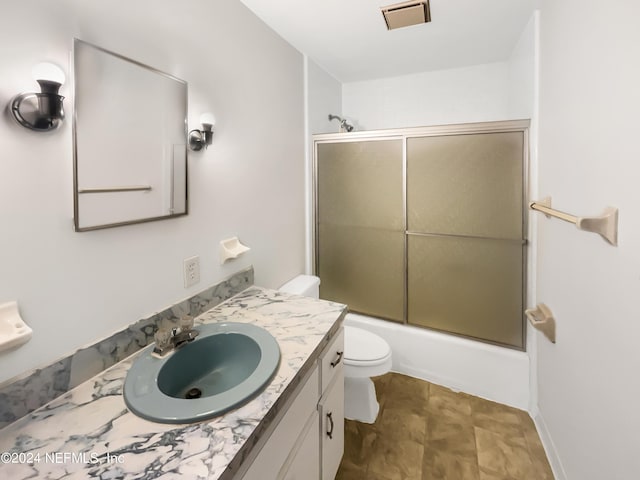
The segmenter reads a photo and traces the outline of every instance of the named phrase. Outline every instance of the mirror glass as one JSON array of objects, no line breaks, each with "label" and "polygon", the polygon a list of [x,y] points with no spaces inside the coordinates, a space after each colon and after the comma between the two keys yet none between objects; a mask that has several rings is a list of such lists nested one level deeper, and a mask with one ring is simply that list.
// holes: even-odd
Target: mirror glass
[{"label": "mirror glass", "polygon": [[85,231],[169,218],[188,214],[187,179],[187,83],[173,76],[83,41],[75,39],[73,52],[75,91],[74,126],[74,221],[76,231]]}]

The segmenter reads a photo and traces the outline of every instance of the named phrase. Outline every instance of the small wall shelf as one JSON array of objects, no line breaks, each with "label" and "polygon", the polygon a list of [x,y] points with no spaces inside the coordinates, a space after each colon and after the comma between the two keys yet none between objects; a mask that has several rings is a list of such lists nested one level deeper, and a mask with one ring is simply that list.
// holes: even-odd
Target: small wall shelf
[{"label": "small wall shelf", "polygon": [[0,351],[10,350],[25,343],[32,337],[32,330],[22,319],[19,314],[17,302],[14,301],[0,304]]},{"label": "small wall shelf", "polygon": [[223,264],[229,260],[236,258],[251,249],[245,245],[241,244],[237,237],[233,237],[228,239],[227,239],[220,242],[220,263]]},{"label": "small wall shelf", "polygon": [[534,308],[525,310],[526,315],[533,327],[542,332],[552,343],[556,343],[556,321],[550,309],[545,304],[541,303]]},{"label": "small wall shelf", "polygon": [[617,246],[618,216],[618,209],[613,207],[607,207],[601,215],[596,217],[577,217],[551,208],[551,197],[546,197],[538,201],[531,202],[529,206],[533,210],[539,211],[543,213],[548,217],[554,217],[575,224],[578,229],[600,234],[604,239],[613,246]]}]

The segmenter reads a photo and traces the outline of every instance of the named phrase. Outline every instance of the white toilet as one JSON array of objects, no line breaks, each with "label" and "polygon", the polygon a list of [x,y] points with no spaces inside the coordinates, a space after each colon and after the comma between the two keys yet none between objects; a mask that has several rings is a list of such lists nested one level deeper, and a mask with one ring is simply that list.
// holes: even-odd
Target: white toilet
[{"label": "white toilet", "polygon": [[[370,377],[382,375],[390,371],[392,363],[392,355],[391,348],[385,340],[375,334],[360,328],[345,326],[344,368],[345,382],[345,418],[368,423],[374,423],[378,414],[379,406],[376,396],[375,387]],[[279,289],[283,292],[311,297],[319,299],[319,289],[320,279],[314,276],[306,275],[299,275],[288,282]]]}]

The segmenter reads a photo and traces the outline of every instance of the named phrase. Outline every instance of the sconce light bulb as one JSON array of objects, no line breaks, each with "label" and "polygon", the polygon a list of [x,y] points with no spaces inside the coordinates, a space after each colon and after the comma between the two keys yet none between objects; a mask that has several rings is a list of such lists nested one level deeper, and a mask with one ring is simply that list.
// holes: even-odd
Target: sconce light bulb
[{"label": "sconce light bulb", "polygon": [[62,69],[55,64],[49,63],[43,62],[45,63],[40,63],[34,66],[32,70],[32,74],[35,81],[46,81],[53,82],[57,83],[61,85],[65,83],[65,75]]},{"label": "sconce light bulb", "polygon": [[207,113],[203,113],[200,117],[200,122],[206,130],[207,129],[211,129],[215,124],[215,118],[213,114],[209,112],[205,112]]}]

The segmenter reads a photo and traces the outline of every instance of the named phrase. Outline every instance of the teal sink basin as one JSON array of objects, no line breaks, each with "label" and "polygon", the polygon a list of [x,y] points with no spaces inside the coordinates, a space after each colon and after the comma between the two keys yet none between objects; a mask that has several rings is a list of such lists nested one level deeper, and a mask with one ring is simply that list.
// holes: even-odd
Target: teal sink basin
[{"label": "teal sink basin", "polygon": [[133,413],[148,420],[163,423],[192,423],[218,416],[249,401],[266,387],[279,367],[280,352],[277,342],[269,332],[262,328],[251,324],[227,322],[202,325],[195,327],[201,333],[195,340],[162,358],[152,355],[153,345],[144,350],[131,367],[126,377],[124,387],[124,399],[127,406]]}]

